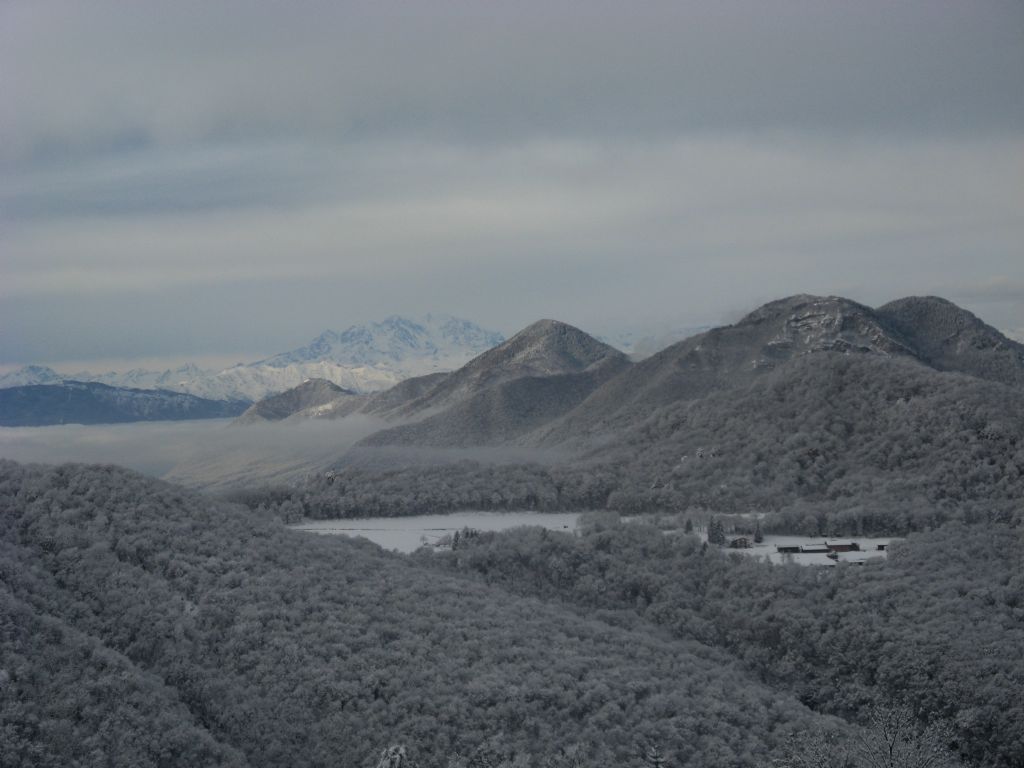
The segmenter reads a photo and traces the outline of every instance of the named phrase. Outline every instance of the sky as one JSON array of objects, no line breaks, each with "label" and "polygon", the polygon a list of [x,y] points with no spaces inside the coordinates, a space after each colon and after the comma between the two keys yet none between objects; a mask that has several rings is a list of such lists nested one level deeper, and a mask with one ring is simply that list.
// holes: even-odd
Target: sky
[{"label": "sky", "polygon": [[1001,329],[1024,334],[1024,7],[1018,0],[723,0],[648,2],[334,2],[0,0],[0,366],[187,360],[238,362],[301,346],[320,332],[397,314],[450,313],[509,334],[541,317],[554,317],[599,334],[730,322],[765,301],[796,293],[837,294],[873,305],[906,295],[944,295]]}]

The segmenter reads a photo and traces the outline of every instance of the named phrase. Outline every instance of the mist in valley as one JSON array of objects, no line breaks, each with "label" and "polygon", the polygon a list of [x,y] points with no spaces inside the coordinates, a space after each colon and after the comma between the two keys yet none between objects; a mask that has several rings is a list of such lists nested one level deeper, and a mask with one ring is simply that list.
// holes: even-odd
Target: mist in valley
[{"label": "mist in valley", "polygon": [[382,427],[379,419],[358,415],[339,420],[278,423],[272,422],[237,426],[229,419],[130,423],[110,425],[72,425],[0,429],[0,457],[26,463],[58,464],[67,462],[120,465],[154,477],[176,481],[194,487],[213,489],[251,481],[278,482],[334,465],[357,441]]}]

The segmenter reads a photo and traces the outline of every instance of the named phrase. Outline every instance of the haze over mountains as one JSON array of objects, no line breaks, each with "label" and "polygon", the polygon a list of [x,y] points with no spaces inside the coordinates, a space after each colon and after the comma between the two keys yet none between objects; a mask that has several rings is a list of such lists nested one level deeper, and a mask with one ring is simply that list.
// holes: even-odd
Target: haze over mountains
[{"label": "haze over mountains", "polygon": [[[551,320],[540,321],[451,373],[409,380],[400,387],[354,402],[350,392],[339,392],[336,399],[348,406],[342,412],[357,410],[408,424],[375,435],[366,443],[450,446],[487,445],[531,434],[526,442],[540,444],[577,442],[633,425],[664,406],[699,399],[720,391],[746,386],[800,358],[832,353],[908,359],[936,371],[962,373],[1008,386],[1024,385],[1024,347],[952,303],[936,297],[899,299],[876,310],[843,298],[800,295],[768,303],[731,325],[709,330],[672,345],[641,362],[631,363],[624,354],[571,326]],[[326,407],[327,399],[315,414],[298,407],[283,416],[338,417],[339,411]]]},{"label": "haze over mountains", "polygon": [[411,376],[454,369],[503,340],[501,334],[486,330],[471,322],[446,315],[429,314],[417,319],[392,316],[382,321],[353,326],[342,332],[326,331],[306,346],[248,364],[241,364],[222,370],[209,370],[190,365],[163,371],[136,369],[125,372],[94,373],[85,371],[64,375],[44,366],[27,366],[0,377],[0,388],[40,384],[54,384],[67,380],[97,382],[116,387],[170,390],[215,400],[251,402],[299,385],[307,379],[320,378],[356,392],[382,391]]},{"label": "haze over mountains", "polygon": [[[358,395],[313,382],[252,407],[243,421],[313,422],[336,421],[343,432],[349,418],[358,416],[364,435],[352,449],[341,439],[334,463],[321,452],[304,471],[378,463],[396,466],[462,458],[521,462],[555,456],[574,465],[607,464],[616,484],[638,498],[691,491],[709,499],[704,483],[711,475],[721,478],[713,493],[736,505],[774,495],[791,499],[840,493],[844,477],[872,468],[886,474],[914,461],[919,481],[950,457],[966,460],[974,440],[985,440],[997,463],[1011,460],[1024,429],[1024,347],[948,301],[934,297],[905,299],[874,309],[843,298],[798,295],[757,308],[736,323],[693,336],[638,363],[568,324],[542,320],[452,372],[411,378],[384,392]],[[172,472],[173,479],[205,485],[253,481],[258,468],[250,463],[241,475],[211,457]],[[816,461],[821,471],[806,488],[789,488],[790,476]],[[706,447],[710,450],[700,472],[692,473],[684,458]],[[869,455],[856,467],[848,466],[856,450]],[[377,420],[377,430],[365,435],[367,419]],[[290,457],[294,478],[304,467]],[[761,493],[751,478],[760,476]]]}]

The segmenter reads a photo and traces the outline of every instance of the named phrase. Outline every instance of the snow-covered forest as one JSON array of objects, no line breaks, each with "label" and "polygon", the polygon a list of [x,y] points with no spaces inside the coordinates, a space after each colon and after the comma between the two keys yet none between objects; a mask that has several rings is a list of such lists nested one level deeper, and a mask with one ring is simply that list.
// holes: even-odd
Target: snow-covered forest
[{"label": "snow-covered forest", "polygon": [[912,731],[945,728],[944,760],[1008,767],[1018,765],[1024,739],[1019,691],[1024,683],[1020,529],[1000,524],[967,526],[957,522],[908,538],[881,563],[829,571],[770,565],[702,546],[696,537],[668,537],[656,528],[593,516],[580,536],[533,530],[467,537],[450,554],[389,555],[368,542],[290,532],[277,519],[112,467],[26,467],[4,462],[0,484],[2,641],[0,763],[7,765],[132,765],[373,766],[384,748],[400,743],[419,766],[616,765],[756,766],[799,758],[813,735],[845,743],[872,737],[871,708],[912,707]]}]

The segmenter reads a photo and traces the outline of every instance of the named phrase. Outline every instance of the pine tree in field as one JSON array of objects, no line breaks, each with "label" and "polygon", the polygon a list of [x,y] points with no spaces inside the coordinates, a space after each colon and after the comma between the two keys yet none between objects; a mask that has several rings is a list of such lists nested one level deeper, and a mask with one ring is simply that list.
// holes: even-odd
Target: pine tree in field
[{"label": "pine tree in field", "polygon": [[692,534],[694,528],[693,523],[691,518],[687,518],[685,522],[684,529],[684,533],[688,534]]},{"label": "pine tree in field", "polygon": [[762,543],[764,539],[763,533],[761,527],[759,519],[756,523],[753,539],[755,543]]},{"label": "pine tree in field", "polygon": [[724,525],[716,516],[710,520],[708,527],[708,532],[707,539],[709,543],[721,546],[725,545],[726,541]]}]

